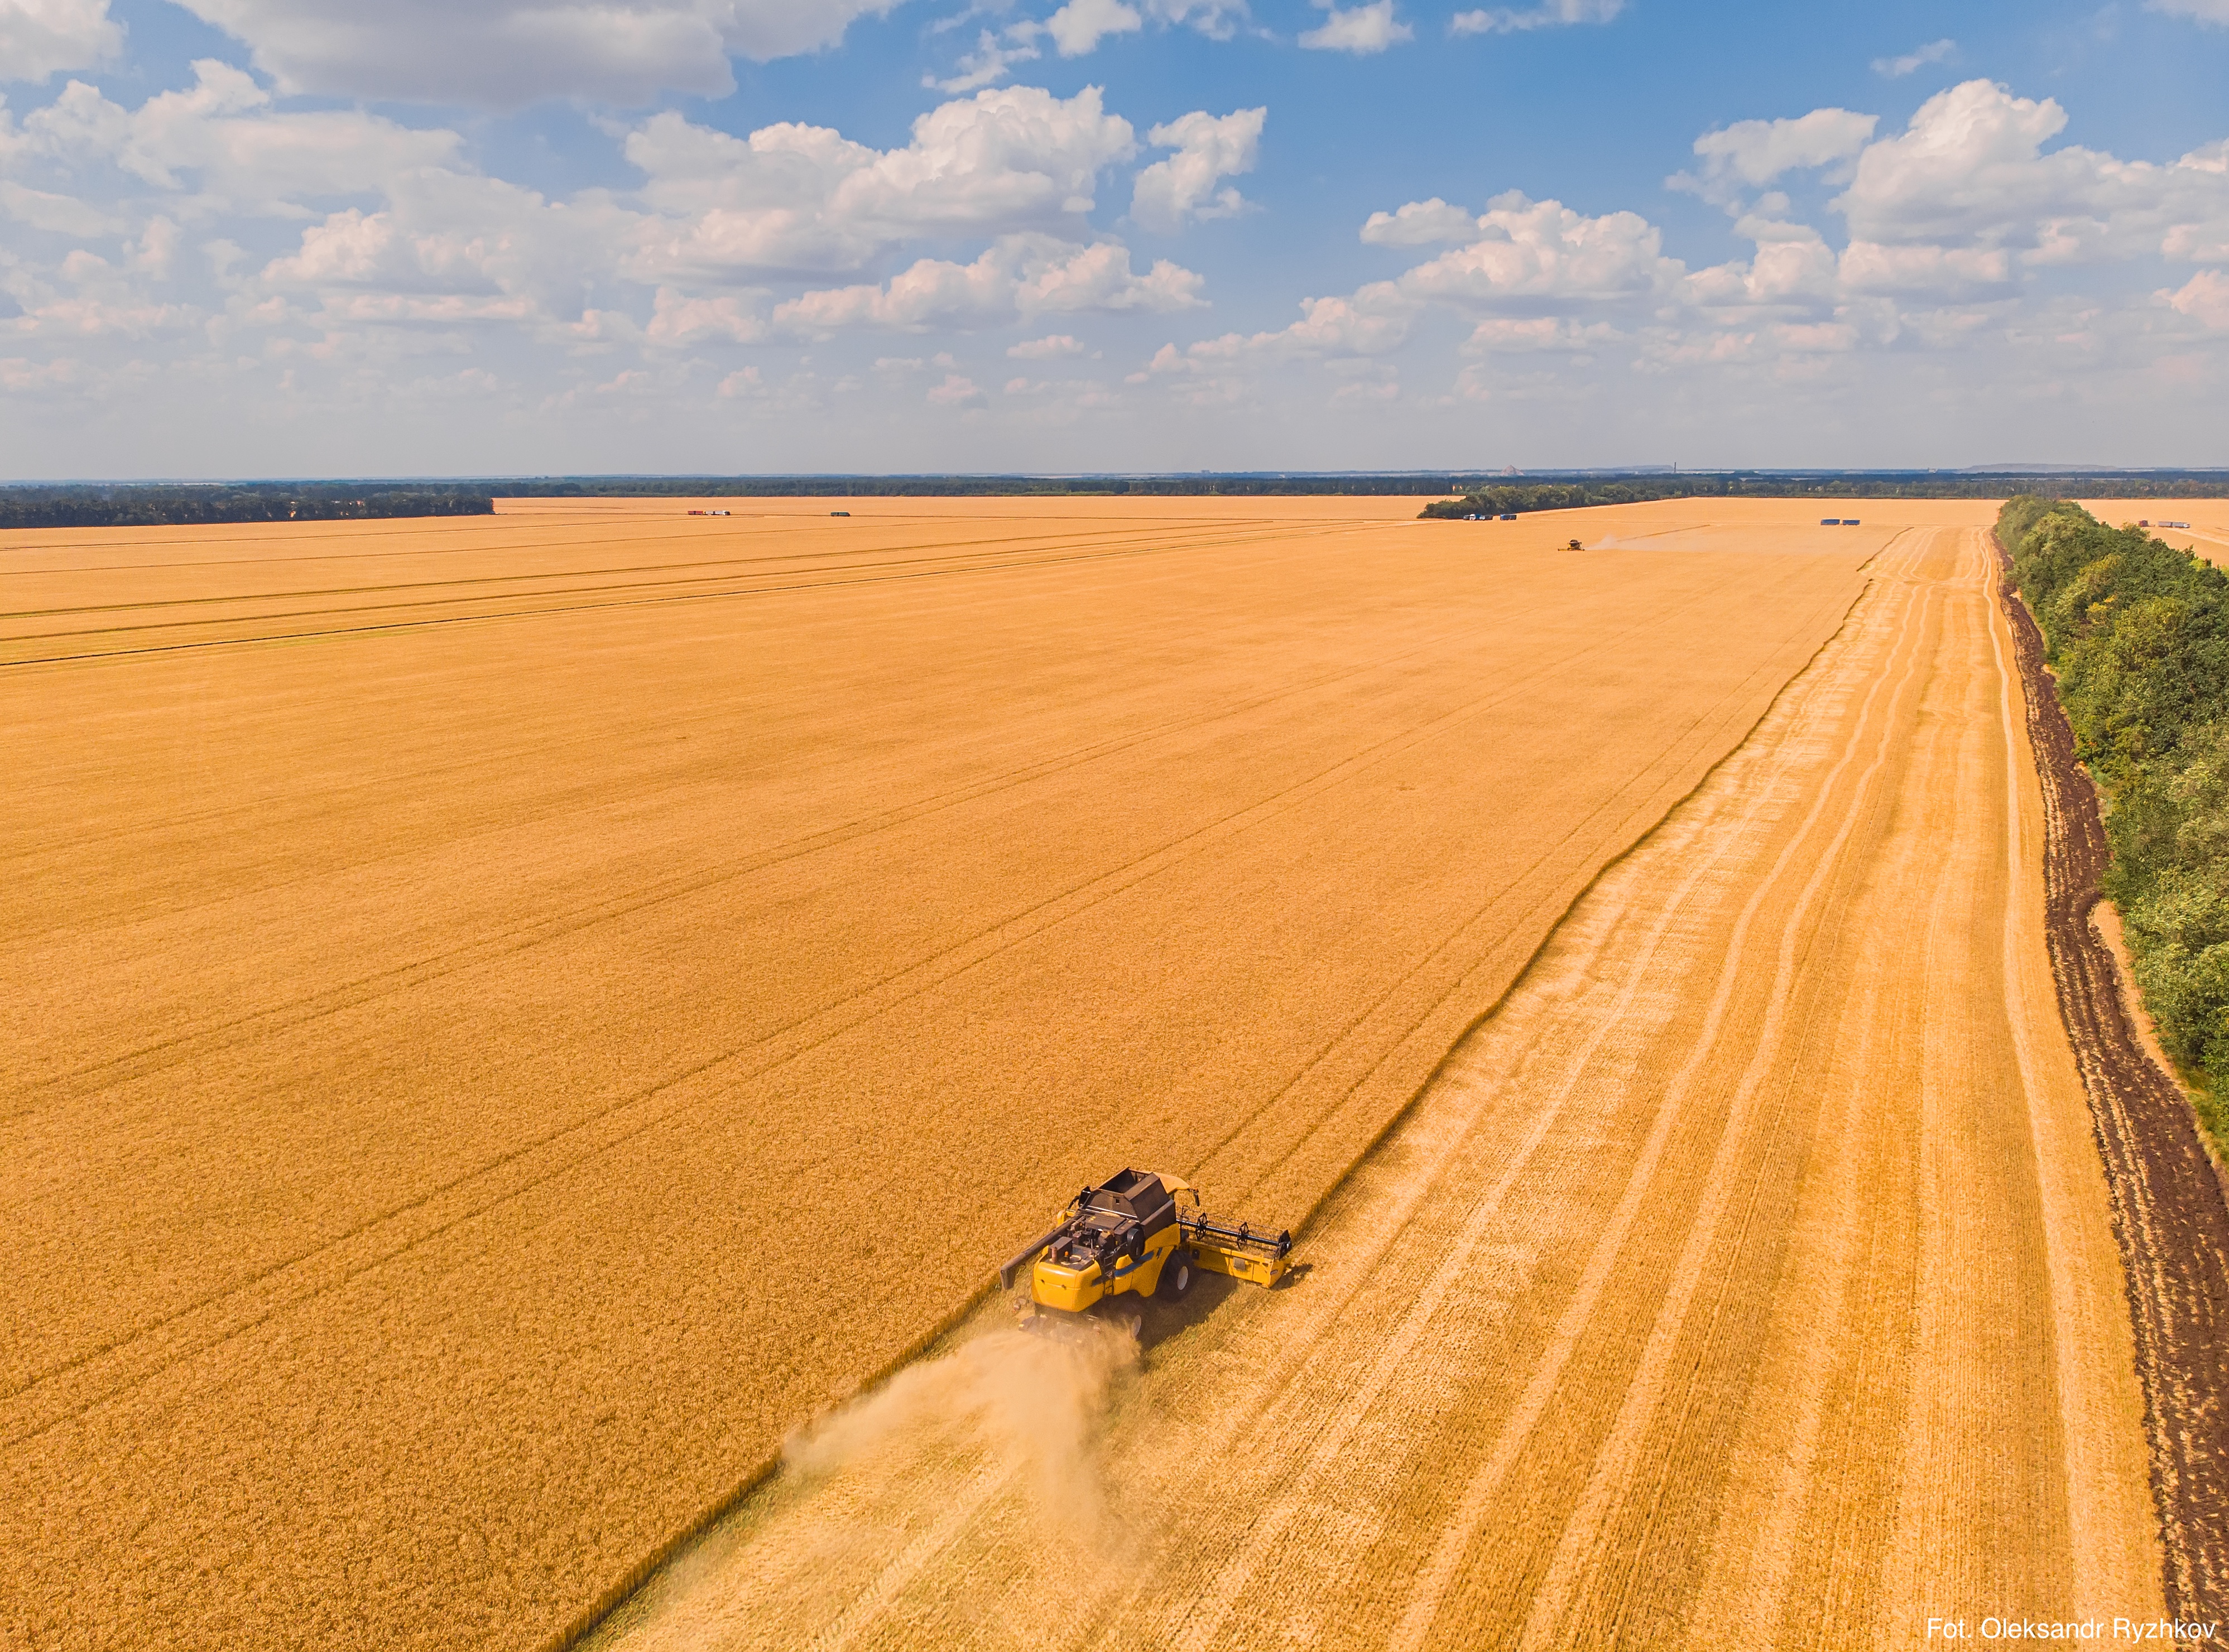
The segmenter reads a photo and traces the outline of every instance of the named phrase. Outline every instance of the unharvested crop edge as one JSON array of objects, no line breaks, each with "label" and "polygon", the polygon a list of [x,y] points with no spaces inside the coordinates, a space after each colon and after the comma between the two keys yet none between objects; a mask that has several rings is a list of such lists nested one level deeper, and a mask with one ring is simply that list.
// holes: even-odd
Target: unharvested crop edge
[{"label": "unharvested crop edge", "polygon": [[[1295,1234],[1305,1234],[1352,1175],[1413,1115],[1425,1092],[1441,1077],[1464,1041],[1503,1007],[1549,946],[1570,916],[1609,872],[1639,850],[1739,752],[1788,695],[1846,632],[1851,618],[1873,589],[1870,578],[1853,598],[1835,629],[1787,679],[1740,736],[1628,845],[1603,863],[1548,925],[1537,944],[1499,995],[1464,1025],[1409,1098],[1368,1140],[1291,1226]],[[665,1566],[737,1508],[779,1470],[783,1457],[777,1451],[756,1464],[734,1489],[639,1560],[543,1646],[543,1652],[566,1652],[581,1643]],[[861,1391],[885,1381],[961,1326],[995,1291],[988,1282],[859,1383]]]},{"label": "unharvested crop edge", "polygon": [[[1324,1208],[1362,1163],[1373,1155],[1415,1112],[1425,1093],[1449,1066],[1464,1041],[1503,1008],[1554,940],[1577,908],[1611,871],[1648,845],[1680,809],[1696,797],[1725,764],[1737,756],[1784,698],[1841,637],[1855,611],[1871,592],[1873,582],[1869,578],[1852,599],[1834,630],[1783,684],[1740,736],[1626,847],[1604,861],[1575,893],[1548,925],[1531,953],[1493,1001],[1464,1025],[1406,1102],[1384,1124],[1292,1226],[1296,1234],[1308,1232]],[[1868,556],[1860,572],[1877,559]]]},{"label": "unharvested crop edge", "polygon": [[[1522,965],[1491,1003],[1465,1024],[1407,1101],[1391,1117],[1339,1177],[1335,1178],[1294,1226],[1296,1234],[1313,1228],[1320,1214],[1351,1178],[1420,1108],[1425,1094],[1455,1061],[1458,1052],[1474,1032],[1496,1015],[1526,981],[1580,906],[1618,866],[1647,848],[1683,808],[1699,796],[1726,765],[1745,750],[1757,732],[1845,636],[1853,618],[1873,594],[1877,580],[1869,575],[1849,602],[1834,630],[1781,684],[1740,735],[1622,849],[1605,860],[1577,891],[1549,925]],[[1858,566],[1857,573],[1866,573],[1883,553],[1878,550]],[[1903,537],[1900,530],[1888,543]]]}]

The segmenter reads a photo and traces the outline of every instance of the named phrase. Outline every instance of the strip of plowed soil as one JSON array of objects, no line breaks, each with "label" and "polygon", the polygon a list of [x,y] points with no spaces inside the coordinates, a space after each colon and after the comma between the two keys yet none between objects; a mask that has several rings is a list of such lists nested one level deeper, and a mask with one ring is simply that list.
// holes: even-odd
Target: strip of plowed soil
[{"label": "strip of plowed soil", "polygon": [[2028,759],[2010,640],[1982,534],[1911,533],[1890,549],[1840,636],[1702,787],[1582,898],[1505,1001],[1463,1040],[1397,1126],[1337,1189],[1304,1238],[1305,1271],[1271,1293],[1218,1282],[1149,1310],[1141,1363],[1112,1343],[1071,1355],[990,1323],[800,1441],[790,1470],[749,1500],[597,1631],[600,1652],[690,1648],[1864,1647],[1928,1644],[1930,1619],[2039,1621],[2160,1617],[2162,1569],[2128,1309],[2104,1171],[2056,1004],[2043,929],[2042,804]]},{"label": "strip of plowed soil", "polygon": [[1191,1170],[1238,1210],[1297,1220],[1374,1140],[1597,872],[1696,785],[1843,619],[1895,522],[1821,529],[1784,504],[1713,501],[1490,525],[1416,522],[1414,501],[1110,501],[798,503],[694,519],[675,504],[518,509],[489,519],[16,535],[0,545],[0,1636],[38,1647],[534,1647],[560,1637],[776,1457],[786,1432],[951,1323],[1004,1255],[1080,1180],[1134,1158]]},{"label": "strip of plowed soil", "polygon": [[2058,1001],[2075,1053],[2110,1181],[2146,1399],[2155,1491],[2162,1529],[2167,1599],[2182,1619],[2229,1618],[2229,1207],[2183,1092],[2146,1049],[2124,1001],[2117,964],[2090,919],[2110,854],[2095,788],[2076,762],[2074,736],[2045,665],[2043,638],[2033,616],[2007,582],[2001,596],[2014,637],[2048,825],[2045,868],[2047,932]]}]

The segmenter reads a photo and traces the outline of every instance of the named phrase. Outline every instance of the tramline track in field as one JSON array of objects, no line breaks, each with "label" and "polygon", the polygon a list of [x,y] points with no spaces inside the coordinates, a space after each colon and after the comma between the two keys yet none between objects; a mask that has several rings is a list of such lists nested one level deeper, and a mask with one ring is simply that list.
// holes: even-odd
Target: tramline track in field
[{"label": "tramline track in field", "polygon": [[[1088,1455],[1099,1525],[1077,1534],[1006,1436],[925,1422],[808,1479],[774,1482],[591,1637],[599,1652],[761,1648],[1095,1648],[1718,1646],[1731,1623],[1757,1645],[1920,1644],[1925,1617],[2157,1615],[2160,1566],[2117,1258],[2075,1071],[2052,1008],[2031,845],[2040,827],[1976,536],[1923,534],[1880,560],[1863,605],[1732,757],[1578,903],[1517,985],[1301,1235],[1306,1278],[1166,1326],[1101,1423],[1059,1448]],[[1213,1160],[1183,1173],[1224,1186]]]}]

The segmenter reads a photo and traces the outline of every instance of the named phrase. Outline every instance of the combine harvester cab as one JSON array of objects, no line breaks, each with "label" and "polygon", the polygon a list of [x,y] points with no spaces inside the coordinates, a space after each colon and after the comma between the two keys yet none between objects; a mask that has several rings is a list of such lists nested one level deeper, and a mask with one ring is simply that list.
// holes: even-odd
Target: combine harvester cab
[{"label": "combine harvester cab", "polygon": [[1119,1297],[1156,1295],[1171,1301],[1186,1294],[1195,1269],[1204,1269],[1270,1287],[1288,1270],[1290,1233],[1270,1236],[1203,1213],[1197,1192],[1179,1177],[1127,1169],[1104,1183],[1081,1190],[1057,1225],[1013,1257],[999,1272],[1001,1290],[1011,1290],[1023,1269],[1029,1269],[1031,1296],[1024,1328],[1054,1334],[1089,1334],[1083,1318],[1095,1313],[1135,1336],[1143,1318],[1134,1305],[1110,1306]]}]

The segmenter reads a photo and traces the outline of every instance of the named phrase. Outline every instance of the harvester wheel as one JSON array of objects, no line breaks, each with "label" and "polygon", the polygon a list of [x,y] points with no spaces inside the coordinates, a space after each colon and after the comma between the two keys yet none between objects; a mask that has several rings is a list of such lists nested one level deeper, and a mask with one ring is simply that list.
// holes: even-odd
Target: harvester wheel
[{"label": "harvester wheel", "polygon": [[1182,1297],[1188,1290],[1191,1281],[1191,1270],[1188,1258],[1179,1252],[1171,1256],[1164,1265],[1155,1293],[1167,1300],[1172,1301]]}]

